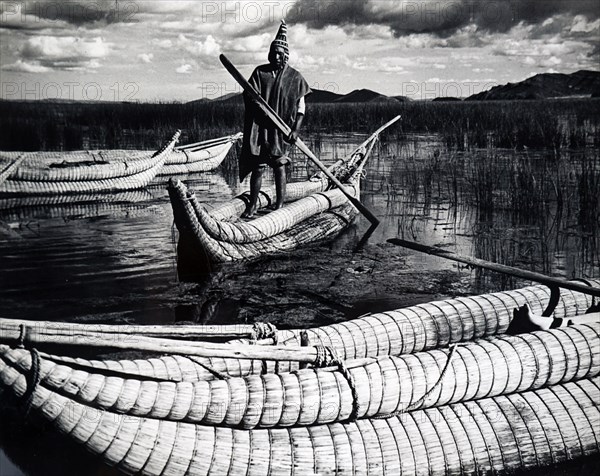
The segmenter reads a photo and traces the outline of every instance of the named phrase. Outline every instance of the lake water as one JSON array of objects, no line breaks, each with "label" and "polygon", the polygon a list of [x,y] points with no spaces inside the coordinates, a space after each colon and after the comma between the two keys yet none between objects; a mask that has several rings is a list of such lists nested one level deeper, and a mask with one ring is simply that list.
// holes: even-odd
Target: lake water
[{"label": "lake water", "polygon": [[[552,151],[475,150],[447,151],[439,138],[429,135],[391,136],[374,149],[363,180],[362,201],[382,220],[366,244],[361,243],[369,224],[363,217],[336,241],[253,262],[225,266],[201,281],[182,281],[178,268],[177,237],[164,179],[158,179],[144,191],[94,197],[90,203],[44,203],[44,199],[22,201],[0,199],[0,299],[2,316],[19,319],[125,323],[167,323],[189,321],[202,323],[271,321],[280,326],[312,326],[346,319],[368,312],[408,305],[443,297],[505,289],[523,284],[517,280],[459,266],[455,263],[398,248],[385,241],[398,236],[424,244],[440,246],[462,254],[566,278],[600,276],[600,240],[598,232],[598,189],[585,190],[584,183],[600,183],[598,150],[566,151],[558,159]],[[248,187],[237,182],[234,149],[220,171],[182,177],[209,208],[234,196]],[[57,474],[43,462],[54,459],[47,449],[39,453],[28,448],[21,454],[3,433],[4,447],[25,471],[19,470],[0,452],[0,475]],[[315,136],[306,141],[325,163],[350,153],[365,136]],[[315,169],[296,153],[291,180],[302,180]]]}]

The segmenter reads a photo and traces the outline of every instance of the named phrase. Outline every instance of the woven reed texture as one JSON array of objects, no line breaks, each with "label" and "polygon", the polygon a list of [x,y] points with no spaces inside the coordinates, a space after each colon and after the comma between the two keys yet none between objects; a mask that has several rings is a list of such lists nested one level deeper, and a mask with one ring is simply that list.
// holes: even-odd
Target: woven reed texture
[{"label": "woven reed texture", "polygon": [[[249,222],[240,221],[233,223],[215,220],[201,205],[194,194],[190,196],[182,183],[178,182],[174,186],[182,189],[178,193],[179,197],[185,195],[191,203],[195,216],[190,218],[190,222],[197,223],[210,237],[216,240],[234,244],[247,244],[263,240],[272,237],[289,229],[312,216],[340,206],[347,200],[343,193],[338,189],[313,194],[307,197],[300,199],[264,216],[258,217]],[[353,196],[357,197],[359,192],[356,185],[349,184],[347,189]]]},{"label": "woven reed texture", "polygon": [[208,150],[184,152],[185,151],[173,151],[170,157],[177,156],[184,156],[184,158],[175,157],[175,160],[186,160],[189,162],[172,164],[165,164],[157,175],[172,175],[211,171],[218,167],[223,161],[231,148],[232,143],[229,143],[215,147],[215,150],[208,151]]},{"label": "woven reed texture", "polygon": [[172,139],[154,154],[150,154],[138,160],[127,160],[105,164],[74,166],[55,168],[41,167],[35,167],[31,168],[19,167],[4,183],[0,184],[0,194],[21,194],[25,195],[106,192],[116,192],[141,188],[147,185],[156,175],[171,152],[180,134],[178,131]]},{"label": "woven reed texture", "polygon": [[[167,382],[122,378],[116,375],[92,374],[42,359],[40,369],[41,383],[47,388],[91,407],[130,415],[201,424],[249,428],[259,428],[322,424],[348,420],[357,404],[356,416],[360,418],[385,417],[401,412],[526,391],[560,383],[598,376],[600,369],[600,322],[592,326],[587,325],[473,342],[452,350],[436,350],[398,357],[382,358],[367,365],[352,367],[348,360],[350,378],[339,371],[308,369],[299,372],[200,382]],[[31,355],[29,351],[0,346],[0,355],[5,363],[24,373],[31,372]],[[356,390],[354,397],[350,381]]]},{"label": "woven reed texture", "polygon": [[[342,323],[307,329],[311,345],[328,345],[343,359],[397,355],[433,349],[451,344],[504,333],[512,317],[512,310],[526,303],[537,312],[546,306],[549,300],[550,292],[546,286],[536,285],[514,290],[432,302],[381,313],[373,314]],[[208,369],[236,377],[254,375],[264,373],[282,373],[298,370],[298,363],[216,358],[205,359],[197,357],[169,356],[161,358],[129,360],[100,361],[54,357],[67,365],[77,364],[96,369],[105,369],[168,380],[181,381],[210,380],[216,378]],[[556,317],[565,318],[583,314],[592,303],[591,296],[571,291],[563,290],[555,312]],[[302,329],[277,331],[279,344],[299,345]],[[596,286],[600,286],[600,281],[593,281]],[[455,329],[451,334],[447,329]]]},{"label": "woven reed texture", "polygon": [[7,158],[7,164],[0,164],[0,185],[13,174],[13,173],[20,165],[25,159],[27,157],[23,154],[18,154]]},{"label": "woven reed texture", "polygon": [[[249,190],[225,203],[216,206],[208,212],[216,221],[230,221],[237,220],[246,209],[249,202]],[[313,193],[321,192],[326,190],[328,186],[328,181],[324,179],[316,180],[317,179],[298,182],[294,182],[287,184],[285,201],[288,203],[305,197]],[[276,196],[276,191],[274,186],[262,188],[259,195],[258,204],[259,209],[263,209],[275,202]]]},{"label": "woven reed texture", "polygon": [[[475,474],[518,470],[558,463],[599,452],[600,400],[599,378],[593,378],[526,392],[410,412],[391,418],[286,429],[265,429],[249,430],[209,427],[154,418],[143,418],[92,409],[38,385],[32,392],[31,407],[36,411],[32,416],[51,423],[56,429],[127,474],[162,475],[301,475],[352,474],[356,475],[445,474]],[[9,378],[3,378],[2,387],[20,398],[27,392],[26,376],[12,371]],[[0,374],[4,376],[8,371],[0,360]]]},{"label": "woven reed texture", "polygon": [[241,260],[253,259],[270,254],[291,250],[303,245],[334,237],[351,223],[357,213],[353,206],[346,202],[341,206],[323,213],[314,215],[295,225],[283,232],[260,241],[241,244],[230,243],[212,238],[197,219],[197,212],[193,205],[193,201],[186,197],[182,187],[178,187],[177,182],[169,181],[169,192],[176,225],[180,233],[189,235],[197,244],[199,248],[211,262],[218,263]]},{"label": "woven reed texture", "polygon": [[[327,169],[342,182],[356,182],[368,157],[365,153],[365,148],[377,140],[377,135],[372,135],[348,157],[338,160]],[[319,172],[306,181],[287,184],[286,193],[286,202],[294,201],[314,193],[322,192],[331,187],[329,181],[323,172]],[[245,210],[249,201],[249,192],[246,192],[228,202],[220,205],[210,211],[210,215],[217,221],[229,221],[238,219]],[[266,187],[261,190],[258,202],[259,209],[264,208],[275,202],[276,191],[274,187]]]}]

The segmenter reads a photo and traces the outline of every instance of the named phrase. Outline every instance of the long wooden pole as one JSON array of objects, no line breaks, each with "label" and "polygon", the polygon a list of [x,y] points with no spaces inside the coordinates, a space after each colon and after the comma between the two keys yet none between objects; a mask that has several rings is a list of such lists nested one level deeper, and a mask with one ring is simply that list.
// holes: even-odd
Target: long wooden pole
[{"label": "long wooden pole", "polygon": [[149,337],[164,337],[196,339],[209,338],[232,338],[251,337],[255,326],[246,324],[218,325],[171,325],[99,324],[77,323],[49,321],[27,321],[16,319],[0,318],[0,336],[7,331],[18,331],[21,325],[33,328],[42,328],[49,332],[55,331],[66,333],[72,332],[83,333],[92,333],[110,335],[141,335]]},{"label": "long wooden pole", "polygon": [[562,288],[595,296],[600,298],[600,288],[591,287],[581,283],[548,276],[535,272],[525,270],[480,259],[463,256],[450,251],[413,242],[397,238],[386,240],[390,243],[432,255],[499,272],[513,276],[541,283],[550,286],[556,286]]},{"label": "long wooden pole", "polygon": [[24,327],[24,336],[19,329],[3,329],[0,333],[0,342],[12,346],[22,338],[26,346],[41,344],[55,344],[63,346],[81,346],[97,348],[108,348],[128,350],[138,350],[158,353],[205,357],[264,360],[291,361],[310,363],[315,363],[319,357],[316,347],[285,346],[268,346],[245,344],[224,344],[149,337],[138,335],[125,335],[121,334],[109,335],[83,331],[65,331],[46,329],[33,325]]},{"label": "long wooden pole", "polygon": [[[229,72],[242,87],[261,110],[285,136],[289,135],[291,131],[290,127],[285,123],[241,74],[229,60],[221,53],[220,58],[222,63]],[[310,150],[299,137],[294,143],[327,177],[335,186],[339,188],[352,204],[357,209],[374,225],[379,224],[379,219],[343,186],[339,181]]]}]

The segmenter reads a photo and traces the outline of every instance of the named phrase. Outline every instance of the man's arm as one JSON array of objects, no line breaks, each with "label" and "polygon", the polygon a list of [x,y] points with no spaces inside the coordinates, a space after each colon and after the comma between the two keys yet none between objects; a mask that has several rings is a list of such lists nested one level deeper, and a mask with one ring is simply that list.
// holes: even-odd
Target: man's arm
[{"label": "man's arm", "polygon": [[293,144],[297,139],[299,135],[299,131],[302,125],[305,113],[305,104],[304,97],[301,97],[298,102],[296,118],[294,124],[288,137],[287,136],[287,141]]}]

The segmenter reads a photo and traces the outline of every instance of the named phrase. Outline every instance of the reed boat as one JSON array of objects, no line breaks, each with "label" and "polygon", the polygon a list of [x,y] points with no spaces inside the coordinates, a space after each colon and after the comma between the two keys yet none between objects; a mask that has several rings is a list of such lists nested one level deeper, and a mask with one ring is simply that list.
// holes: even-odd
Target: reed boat
[{"label": "reed boat", "polygon": [[[241,377],[272,373],[283,373],[299,370],[299,361],[278,359],[273,357],[279,349],[302,354],[309,348],[313,358],[317,357],[315,349],[320,346],[341,360],[361,359],[410,354],[504,334],[510,325],[515,309],[528,305],[532,312],[541,314],[548,305],[551,297],[550,289],[542,284],[506,291],[430,302],[385,312],[372,314],[344,322],[308,329],[278,330],[267,323],[210,326],[184,325],[153,326],[133,325],[128,326],[0,319],[0,337],[6,342],[14,342],[25,329],[32,344],[38,345],[50,342],[63,346],[79,342],[114,349],[150,351],[158,349],[167,355],[145,359],[85,359],[66,356],[51,356],[55,362],[100,371],[126,372],[127,375],[176,381],[193,381],[219,379],[226,375],[230,377]],[[553,313],[555,318],[569,318],[575,320],[586,313],[595,300],[589,294],[563,289]],[[244,359],[235,354],[224,352],[203,342],[192,342],[213,339],[225,340],[232,346],[250,344],[255,357]],[[597,290],[600,286],[600,280],[590,282]],[[303,340],[309,343],[310,347],[302,347]]]},{"label": "reed boat", "polygon": [[242,138],[243,134],[242,132],[236,134],[191,144],[188,144],[176,147],[165,161],[164,165],[160,170],[158,176],[185,174],[190,173],[211,171],[217,168],[223,161],[234,143]]},{"label": "reed boat", "polygon": [[0,345],[0,380],[6,384],[13,382],[19,373],[27,375],[35,371],[39,385],[94,409],[141,417],[150,417],[196,424],[250,429],[261,428],[320,425],[364,418],[386,418],[404,412],[537,389],[542,387],[599,376],[600,369],[600,312],[591,316],[591,323],[512,336],[504,335],[468,342],[458,346],[404,355],[354,360],[314,360],[313,367],[295,371],[207,381],[176,381],[130,375],[127,371],[101,372],[80,363],[68,365],[38,351]]},{"label": "reed boat", "polygon": [[[306,181],[288,184],[286,195],[287,204],[283,208],[247,221],[241,220],[240,216],[245,210],[249,200],[248,192],[208,211],[201,203],[198,197],[179,180],[170,180],[168,188],[176,226],[182,239],[194,244],[201,256],[210,264],[250,259],[290,250],[309,243],[333,238],[350,225],[358,212],[339,189],[334,188],[324,173],[320,172]],[[349,157],[338,161],[327,169],[343,185],[353,198],[359,197],[361,175],[364,167],[381,132],[398,120],[399,116],[381,127],[360,145]],[[274,203],[275,193],[273,187],[262,191],[259,201],[259,209],[263,209]]]},{"label": "reed boat", "polygon": [[[188,414],[198,396],[197,389],[187,388],[176,396],[171,382],[131,383],[123,393],[111,392],[113,376],[97,383],[92,376],[84,385],[80,371],[48,373],[46,362],[33,350],[8,350],[3,345],[0,349],[0,398],[8,404],[19,405],[28,418],[43,423],[46,429],[54,429],[125,474],[168,475],[231,474],[284,475],[361,474],[369,475],[426,474],[436,475],[500,473],[545,466],[599,453],[600,403],[600,378],[596,376],[518,392],[467,400],[421,409],[408,409],[385,416],[303,426],[249,429],[214,426],[190,422],[180,416]],[[342,413],[333,400],[311,409],[309,400],[299,409],[289,408],[296,416],[308,407],[307,414]],[[390,406],[388,395],[393,388],[401,386],[397,380],[380,381],[380,406]],[[507,376],[501,382],[493,381],[487,386],[508,388],[511,377]],[[273,414],[277,415],[281,408],[276,399],[271,402]],[[560,365],[550,373],[556,376],[567,374]],[[136,407],[138,415],[122,411],[127,405]],[[512,378],[512,389],[517,389],[522,375]],[[261,420],[261,414],[252,409],[250,420]],[[203,412],[218,413],[218,405],[212,405]],[[234,403],[243,403],[245,396],[233,398]],[[143,392],[152,385],[157,391]],[[460,387],[468,386],[463,377]],[[534,345],[537,337],[528,342]]]},{"label": "reed boat", "polygon": [[140,152],[133,154],[128,151],[105,151],[94,154],[89,151],[63,152],[0,152],[0,170],[5,171],[0,176],[0,195],[57,195],[75,193],[121,192],[145,187],[157,174],[172,151],[181,132],[177,131],[171,139],[155,152]]}]

